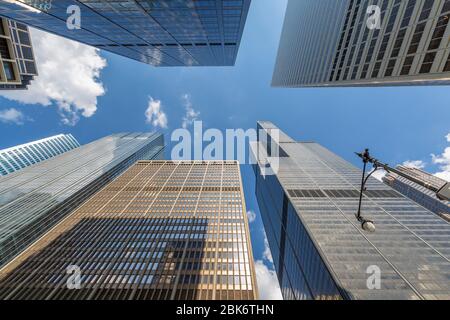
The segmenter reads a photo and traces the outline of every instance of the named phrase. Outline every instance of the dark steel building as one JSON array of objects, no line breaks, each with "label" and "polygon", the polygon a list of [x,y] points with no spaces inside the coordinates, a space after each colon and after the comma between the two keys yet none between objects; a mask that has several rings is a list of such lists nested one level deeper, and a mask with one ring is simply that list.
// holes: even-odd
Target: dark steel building
[{"label": "dark steel building", "polygon": [[[443,201],[437,198],[436,193],[430,190],[394,173],[389,173],[382,179],[385,183],[402,194],[416,202],[437,215],[450,222],[450,201]],[[404,166],[398,166],[396,169],[412,177],[430,185],[437,189],[441,188],[448,182],[442,179],[417,168],[413,168]]]},{"label": "dark steel building", "polygon": [[82,146],[7,175],[0,177],[0,267],[8,262],[58,223],[82,203],[109,182],[137,161],[143,159],[162,159],[164,146],[163,135],[155,133],[124,133],[111,135]]},{"label": "dark steel building", "polygon": [[[28,25],[145,63],[157,66],[233,66],[235,62],[251,0],[204,0],[200,1],[190,0],[177,1],[169,0],[116,0],[112,1],[96,0],[60,0],[56,1],[40,0],[21,0],[12,2],[0,1],[0,15]],[[66,24],[68,19],[75,11],[70,10],[68,15],[68,8],[80,8],[80,29],[69,29]],[[69,22],[75,21],[69,18]]]},{"label": "dark steel building", "polygon": [[[450,224],[376,179],[370,177],[363,198],[362,214],[365,218],[374,221],[376,229],[372,234],[364,231],[356,218],[362,171],[315,142],[296,142],[269,122],[258,122],[259,135],[255,153],[259,163],[255,165],[256,181],[256,194],[283,296],[287,299],[450,299]],[[262,168],[268,156],[267,149],[273,158],[275,150],[279,149],[279,170],[272,175],[262,175]]]},{"label": "dark steel building", "polygon": [[0,17],[0,90],[5,90],[26,89],[30,83],[38,74],[35,61],[33,49],[28,28],[26,25],[7,19]]},{"label": "dark steel building", "polygon": [[[0,299],[183,299],[224,300],[257,299],[254,267],[239,166],[235,161],[190,162],[154,161],[139,161],[87,201],[49,232],[0,271]],[[79,286],[74,289],[71,285],[74,267],[78,270]]]}]

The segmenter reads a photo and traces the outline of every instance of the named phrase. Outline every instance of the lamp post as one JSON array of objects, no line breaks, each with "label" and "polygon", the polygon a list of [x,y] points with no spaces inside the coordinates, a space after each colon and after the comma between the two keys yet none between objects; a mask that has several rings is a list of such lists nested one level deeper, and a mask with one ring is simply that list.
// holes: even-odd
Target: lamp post
[{"label": "lamp post", "polygon": [[375,232],[375,226],[374,222],[365,218],[361,215],[361,208],[362,204],[363,192],[366,190],[365,185],[368,180],[368,179],[376,170],[377,169],[373,170],[366,178],[365,176],[367,164],[368,163],[370,162],[370,158],[369,149],[364,149],[366,150],[362,153],[357,153],[358,156],[362,158],[363,162],[363,170],[361,184],[359,202],[358,206],[358,210],[356,216],[357,219],[361,224],[362,229],[368,232]]}]

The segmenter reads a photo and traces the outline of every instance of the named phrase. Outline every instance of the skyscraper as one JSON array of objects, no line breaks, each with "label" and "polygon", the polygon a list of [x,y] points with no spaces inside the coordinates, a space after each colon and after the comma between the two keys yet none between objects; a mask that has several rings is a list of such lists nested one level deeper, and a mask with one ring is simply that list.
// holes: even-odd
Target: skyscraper
[{"label": "skyscraper", "polygon": [[145,133],[124,133],[111,135],[21,170],[17,172],[0,178],[0,266],[4,265],[56,224],[102,187],[138,160],[143,159],[161,159],[164,146],[163,136],[159,134]]},{"label": "skyscraper", "polygon": [[368,86],[429,85],[450,85],[450,28],[448,23],[450,15],[450,0],[345,0],[339,1],[317,0],[289,0],[272,83],[276,87]]},{"label": "skyscraper", "polygon": [[0,90],[26,89],[30,82],[38,74],[37,71],[32,45],[28,28],[26,25],[0,17]]},{"label": "skyscraper", "polygon": [[0,177],[17,171],[45,160],[61,154],[76,148],[80,146],[77,140],[70,134],[61,134],[50,137],[5,149],[0,150]]},{"label": "skyscraper", "polygon": [[[235,161],[214,161],[210,162],[194,161],[139,161],[87,201],[59,224],[0,271],[0,299],[7,299],[213,299],[257,299],[254,267],[239,166]],[[78,287],[74,289],[75,282],[67,268],[79,271]]]},{"label": "skyscraper", "polygon": [[[0,11],[1,15],[37,28],[142,62],[157,66],[232,66],[235,62],[251,0],[206,0],[202,1],[132,0],[111,1],[73,0],[56,1],[34,0],[21,0],[19,1],[0,1]],[[75,21],[70,18],[76,11],[79,7],[80,17],[80,29],[69,29],[66,24]]]},{"label": "skyscraper", "polygon": [[[397,191],[421,205],[441,217],[450,222],[450,201],[442,201],[437,198],[436,193],[430,190],[394,173],[389,173],[382,179],[385,183]],[[438,190],[448,182],[446,181],[419,169],[403,166],[398,166],[396,169],[408,175],[432,186]]]},{"label": "skyscraper", "polygon": [[[375,222],[376,230],[372,233],[365,232],[356,218],[361,180],[360,170],[317,143],[311,142],[298,142],[279,131],[279,139],[275,139],[278,128],[269,122],[258,122],[259,135],[256,154],[259,161],[254,167],[256,176],[256,194],[283,296],[289,299],[450,299],[450,283],[448,279],[450,272],[450,224],[374,178],[368,180],[362,203],[362,216]],[[262,167],[268,156],[267,149],[279,151],[279,169],[272,175],[262,175]]]}]

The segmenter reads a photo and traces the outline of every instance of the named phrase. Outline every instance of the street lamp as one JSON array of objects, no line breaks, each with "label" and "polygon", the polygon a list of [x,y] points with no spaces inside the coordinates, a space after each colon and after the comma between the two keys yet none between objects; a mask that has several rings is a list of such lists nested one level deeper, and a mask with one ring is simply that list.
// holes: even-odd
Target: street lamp
[{"label": "street lamp", "polygon": [[361,207],[362,203],[363,193],[366,190],[365,185],[369,178],[377,169],[373,170],[366,178],[365,175],[366,171],[367,163],[369,163],[371,158],[370,159],[369,149],[364,149],[366,150],[362,153],[355,153],[360,157],[361,157],[363,161],[363,170],[361,184],[358,209],[356,216],[357,220],[361,223],[361,228],[366,231],[371,233],[375,232],[376,228],[374,222],[365,218],[361,215]]},{"label": "street lamp", "polygon": [[[371,175],[376,171],[380,169],[384,169],[385,171],[394,173],[411,181],[423,187],[436,193],[437,198],[443,201],[450,201],[450,182],[446,183],[442,187],[438,188],[426,182],[420,180],[403,172],[389,166],[390,165],[385,164],[370,156],[369,149],[365,149],[364,153],[357,153],[355,154],[363,160],[363,171],[361,185],[359,202],[358,211],[356,215],[357,220],[361,223],[362,229],[369,232],[375,232],[375,226],[373,221],[368,220],[361,216],[361,208],[363,193],[366,189],[365,187],[366,183]],[[367,163],[373,164],[374,169],[366,178],[365,175]]]}]

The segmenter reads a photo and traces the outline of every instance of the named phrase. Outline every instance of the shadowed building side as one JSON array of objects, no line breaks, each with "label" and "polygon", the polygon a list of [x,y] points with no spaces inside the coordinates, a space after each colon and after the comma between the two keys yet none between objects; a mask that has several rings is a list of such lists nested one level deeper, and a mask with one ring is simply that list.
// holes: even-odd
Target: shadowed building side
[{"label": "shadowed building side", "polygon": [[[383,178],[383,182],[402,194],[416,202],[437,215],[450,222],[450,201],[439,200],[436,193],[422,186],[394,173],[389,173]],[[396,169],[439,190],[441,188],[448,182],[417,168],[412,168],[403,166],[398,166]]]}]

